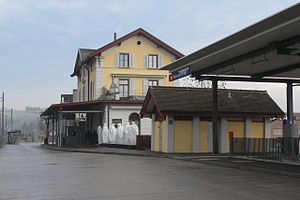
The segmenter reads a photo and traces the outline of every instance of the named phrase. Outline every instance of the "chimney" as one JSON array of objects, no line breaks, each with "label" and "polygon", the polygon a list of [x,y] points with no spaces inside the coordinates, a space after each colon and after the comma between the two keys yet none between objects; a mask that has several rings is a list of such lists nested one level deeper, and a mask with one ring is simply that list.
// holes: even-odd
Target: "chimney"
[{"label": "chimney", "polygon": [[117,39],[117,34],[118,33],[114,32],[114,41],[118,40]]}]

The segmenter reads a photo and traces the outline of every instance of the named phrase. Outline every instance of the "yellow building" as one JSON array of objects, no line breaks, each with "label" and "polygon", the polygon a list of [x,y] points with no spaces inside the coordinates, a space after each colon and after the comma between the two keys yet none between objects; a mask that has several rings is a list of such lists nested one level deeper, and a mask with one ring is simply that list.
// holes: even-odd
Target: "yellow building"
[{"label": "yellow building", "polygon": [[[161,87],[150,87],[141,111],[141,117],[152,119],[152,138],[151,149],[154,151],[170,153],[205,153],[213,151],[213,140],[211,116],[212,104],[212,93],[211,89],[201,88],[162,87]],[[229,152],[229,132],[233,133],[234,138],[268,138],[270,135],[270,118],[283,117],[284,113],[265,91],[245,90],[233,90],[221,89],[218,91],[219,101],[219,106],[218,110],[219,114],[218,147],[220,153],[225,153]]]},{"label": "yellow building", "polygon": [[85,102],[100,101],[99,103],[103,104],[102,108],[103,112],[102,117],[97,122],[93,122],[92,131],[97,125],[106,123],[108,125],[120,123],[124,125],[129,121],[135,119],[140,128],[140,133],[145,134],[150,134],[151,123],[148,119],[140,120],[138,114],[139,113],[149,86],[172,86],[172,82],[168,81],[169,70],[160,70],[160,68],[184,56],[179,52],[143,29],[140,28],[118,39],[114,36],[114,41],[98,49],[79,49],[76,60],[74,70],[70,77],[77,77],[77,88],[74,93],[73,98],[73,102]]},{"label": "yellow building", "polygon": [[156,85],[169,86],[173,85],[168,80],[169,70],[158,70],[163,66],[164,66],[184,56],[182,54],[157,38],[144,30],[140,28],[116,40],[116,34],[114,41],[96,50],[88,49],[79,49],[74,70],[70,77],[76,76],[78,81],[77,86],[78,97],[74,99],[79,102],[86,101],[91,101],[100,99],[104,99],[109,90],[112,88],[113,79],[118,86],[119,94],[114,97],[117,99],[125,99],[131,96],[145,96],[148,86],[158,86]]}]

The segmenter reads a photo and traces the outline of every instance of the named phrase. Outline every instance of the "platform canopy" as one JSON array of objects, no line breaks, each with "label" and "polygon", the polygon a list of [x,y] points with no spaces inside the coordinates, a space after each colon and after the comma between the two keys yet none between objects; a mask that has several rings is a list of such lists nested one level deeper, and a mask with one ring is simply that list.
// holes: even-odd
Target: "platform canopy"
[{"label": "platform canopy", "polygon": [[246,28],[217,42],[197,51],[162,68],[164,70],[169,70],[174,73],[184,68],[190,67],[191,75],[199,79],[212,79],[217,77],[218,80],[239,81],[272,82],[289,82],[300,83],[300,3],[291,7]]}]

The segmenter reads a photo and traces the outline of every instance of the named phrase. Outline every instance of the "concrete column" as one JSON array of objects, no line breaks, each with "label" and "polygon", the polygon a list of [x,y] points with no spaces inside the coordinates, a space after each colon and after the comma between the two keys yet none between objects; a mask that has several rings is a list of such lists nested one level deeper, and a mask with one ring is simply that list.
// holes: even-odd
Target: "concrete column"
[{"label": "concrete column", "polygon": [[168,116],[167,114],[166,119],[166,136],[165,151],[168,153],[173,153],[174,149],[173,145],[174,137],[174,117],[172,116]]},{"label": "concrete column", "polygon": [[200,149],[199,150],[199,145],[200,129],[200,117],[193,117],[193,139],[192,137],[193,145],[193,153],[198,153]]},{"label": "concrete column", "polygon": [[208,135],[207,139],[208,147],[208,152],[213,152],[213,129],[212,122],[208,122]]},{"label": "concrete column", "polygon": [[220,153],[227,153],[227,136],[228,138],[227,133],[228,135],[227,126],[227,118],[221,118],[220,122],[218,138],[218,148]]},{"label": "concrete column", "polygon": [[164,151],[163,146],[163,123],[161,120],[160,125],[160,133],[161,145],[160,143],[161,147],[162,148],[160,148],[162,152]]},{"label": "concrete column", "polygon": [[59,137],[58,146],[61,147],[62,145],[62,116],[60,112],[58,115],[58,137],[59,135],[58,139]]},{"label": "concrete column", "polygon": [[151,151],[154,151],[155,137],[155,114],[152,114],[152,116],[151,121],[152,119],[151,123],[152,121],[151,126]]},{"label": "concrete column", "polygon": [[287,119],[291,121],[293,124],[293,87],[291,82],[288,82],[287,85]]},{"label": "concrete column", "polygon": [[250,118],[246,118],[245,123],[245,137],[247,138],[251,138],[252,132],[252,128],[251,130],[252,124],[252,119]]},{"label": "concrete column", "polygon": [[270,138],[271,132],[271,120],[268,118],[264,118],[264,137],[266,138]]}]

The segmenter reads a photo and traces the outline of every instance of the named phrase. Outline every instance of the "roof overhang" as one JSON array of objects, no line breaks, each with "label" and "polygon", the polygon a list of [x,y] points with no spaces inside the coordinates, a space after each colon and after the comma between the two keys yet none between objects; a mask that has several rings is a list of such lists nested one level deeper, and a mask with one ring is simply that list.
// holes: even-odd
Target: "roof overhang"
[{"label": "roof overhang", "polygon": [[291,7],[272,16],[242,30],[183,58],[162,68],[174,72],[189,66],[192,75],[198,79],[213,79],[233,81],[246,81],[269,82],[300,82],[300,3]]}]

